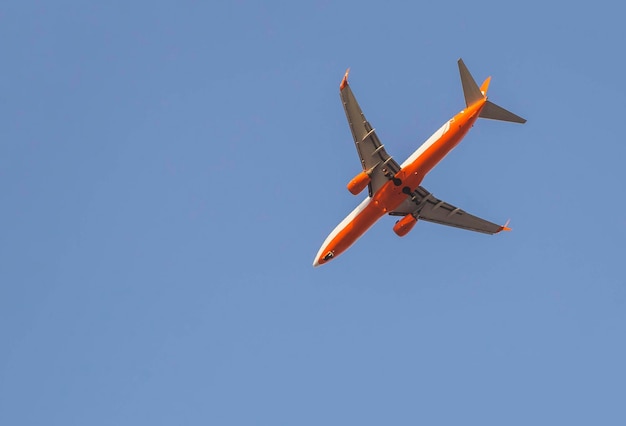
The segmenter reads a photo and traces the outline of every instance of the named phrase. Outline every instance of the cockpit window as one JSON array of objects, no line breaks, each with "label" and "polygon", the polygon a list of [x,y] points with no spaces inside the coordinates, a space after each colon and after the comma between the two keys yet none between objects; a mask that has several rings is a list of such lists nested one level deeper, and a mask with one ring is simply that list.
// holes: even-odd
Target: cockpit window
[{"label": "cockpit window", "polygon": [[329,251],[324,257],[324,260],[328,260],[333,258],[334,256],[334,255],[333,251]]}]

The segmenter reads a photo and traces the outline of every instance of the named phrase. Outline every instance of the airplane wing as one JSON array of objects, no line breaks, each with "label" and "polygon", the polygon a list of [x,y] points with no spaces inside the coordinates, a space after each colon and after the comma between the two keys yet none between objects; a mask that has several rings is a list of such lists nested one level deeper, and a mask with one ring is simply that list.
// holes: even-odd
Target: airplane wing
[{"label": "airplane wing", "polygon": [[370,175],[369,193],[370,197],[400,170],[400,166],[390,155],[386,153],[384,146],[380,141],[376,134],[374,129],[366,119],[347,81],[348,72],[347,71],[340,86],[340,95],[361,163],[363,170],[368,171]]},{"label": "airplane wing", "polygon": [[507,226],[501,226],[472,215],[452,205],[438,199],[421,186],[412,193],[398,208],[388,214],[402,217],[408,214],[412,214],[419,219],[431,222],[488,234],[494,234],[504,230],[510,230]]}]

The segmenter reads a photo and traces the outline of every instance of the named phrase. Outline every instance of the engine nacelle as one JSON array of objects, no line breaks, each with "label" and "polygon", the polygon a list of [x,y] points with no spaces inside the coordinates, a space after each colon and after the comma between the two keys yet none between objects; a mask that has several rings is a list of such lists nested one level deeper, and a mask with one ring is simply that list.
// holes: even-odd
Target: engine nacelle
[{"label": "engine nacelle", "polygon": [[370,177],[366,171],[363,171],[358,174],[348,183],[347,188],[353,195],[358,195],[370,182]]},{"label": "engine nacelle", "polygon": [[401,219],[397,221],[392,230],[400,237],[404,236],[410,232],[417,222],[417,218],[415,218],[412,214],[408,214]]}]

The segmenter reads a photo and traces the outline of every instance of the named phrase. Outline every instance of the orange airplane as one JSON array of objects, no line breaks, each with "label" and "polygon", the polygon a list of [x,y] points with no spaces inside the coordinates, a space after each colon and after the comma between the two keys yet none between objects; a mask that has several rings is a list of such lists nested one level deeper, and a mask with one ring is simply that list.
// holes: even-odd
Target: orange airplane
[{"label": "orange airplane", "polygon": [[501,226],[469,214],[462,210],[436,198],[420,185],[426,174],[446,156],[463,138],[479,117],[525,124],[526,120],[498,106],[487,99],[490,76],[479,87],[460,58],[458,63],[466,107],[443,125],[400,166],[385,150],[372,127],[363,114],[348,83],[348,69],[340,85],[340,95],[353,136],[363,170],[348,183],[347,188],[353,195],[357,195],[367,186],[369,190],[368,197],[355,208],[327,237],[314,259],[313,266],[322,265],[342,254],[380,218],[386,214],[402,217],[393,226],[394,232],[401,237],[407,234],[419,219],[440,224],[491,234],[510,229],[506,224]]}]

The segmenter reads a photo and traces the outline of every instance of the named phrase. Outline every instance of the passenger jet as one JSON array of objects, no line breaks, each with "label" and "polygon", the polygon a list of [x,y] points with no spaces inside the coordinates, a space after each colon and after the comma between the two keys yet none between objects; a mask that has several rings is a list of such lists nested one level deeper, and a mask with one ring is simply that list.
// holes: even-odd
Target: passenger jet
[{"label": "passenger jet", "polygon": [[348,183],[347,188],[355,196],[368,186],[369,196],[355,208],[327,237],[314,259],[313,266],[322,265],[342,254],[380,218],[386,214],[400,217],[393,227],[394,232],[401,237],[406,235],[414,226],[419,219],[440,224],[491,234],[510,229],[506,224],[502,226],[469,214],[459,208],[438,199],[420,185],[425,176],[460,142],[479,117],[524,124],[526,120],[489,101],[487,95],[490,76],[479,87],[460,58],[458,64],[466,104],[465,108],[448,121],[429,138],[404,162],[400,165],[387,153],[369,122],[365,118],[348,83],[348,69],[340,84],[340,95],[363,170]]}]

